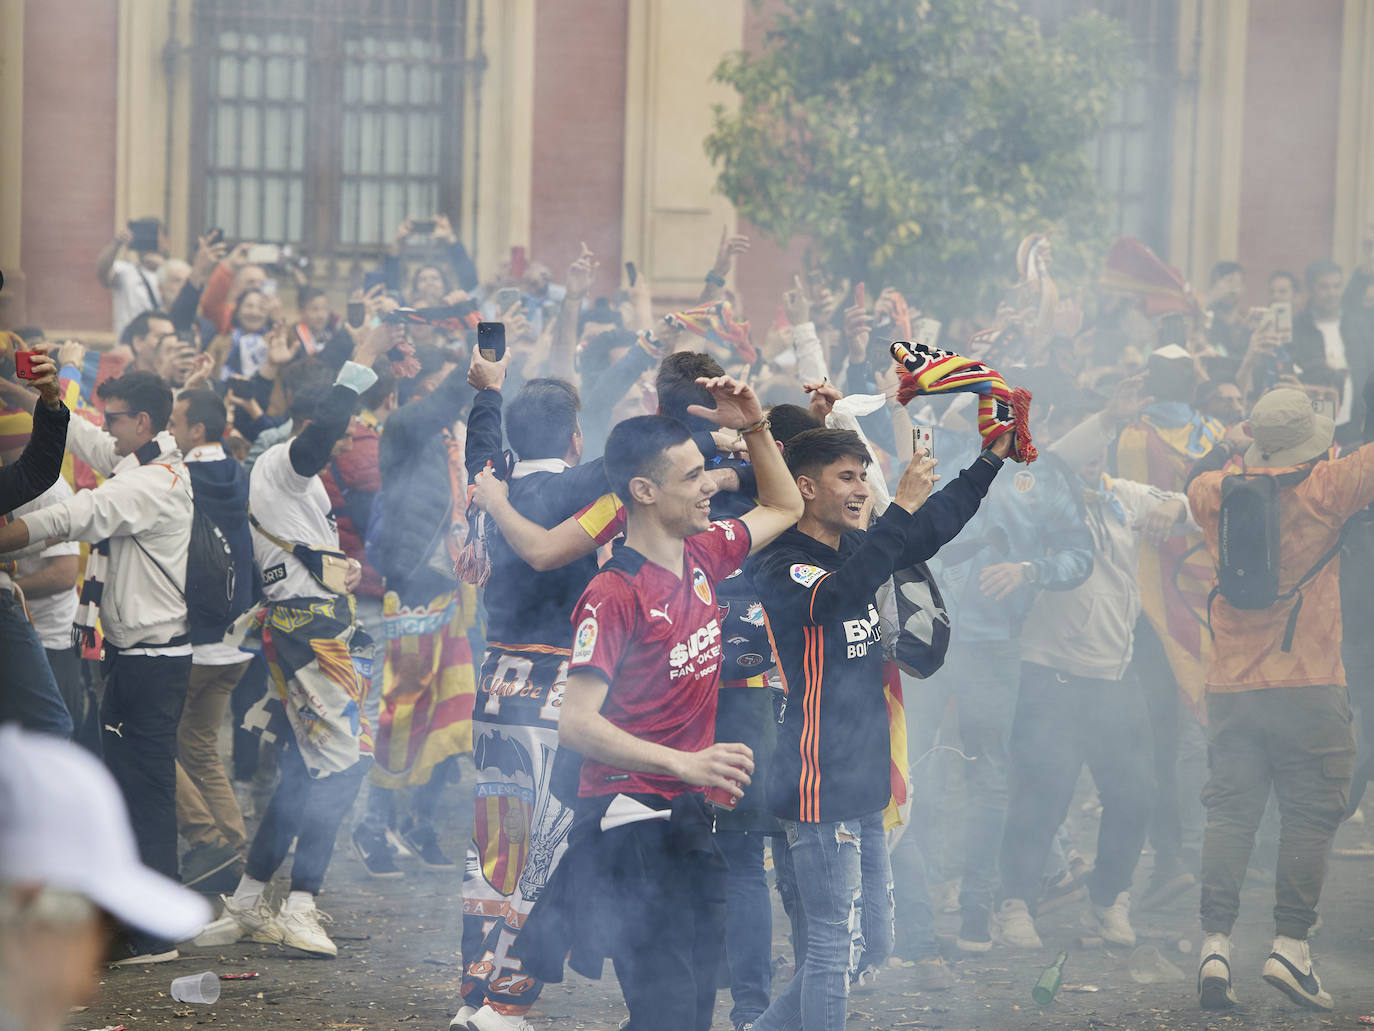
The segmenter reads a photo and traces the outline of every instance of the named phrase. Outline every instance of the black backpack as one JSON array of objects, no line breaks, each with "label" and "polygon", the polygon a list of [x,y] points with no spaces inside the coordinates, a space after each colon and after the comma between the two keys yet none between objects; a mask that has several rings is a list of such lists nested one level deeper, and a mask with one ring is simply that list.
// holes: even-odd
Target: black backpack
[{"label": "black backpack", "polygon": [[1280,496],[1283,490],[1300,484],[1310,474],[1310,467],[1293,473],[1277,474],[1242,472],[1226,476],[1222,482],[1219,513],[1217,583],[1209,595],[1207,603],[1208,628],[1214,638],[1210,618],[1212,602],[1219,593],[1235,608],[1243,610],[1262,610],[1296,596],[1297,600],[1290,613],[1282,643],[1282,651],[1290,652],[1297,621],[1303,602],[1302,590],[1341,549],[1345,532],[1344,526],[1333,547],[1286,592],[1279,591],[1281,548]]},{"label": "black backpack", "polygon": [[[229,541],[210,516],[194,501],[186,565],[185,590],[178,589],[187,603],[189,625],[193,630],[210,628],[227,629],[239,614],[234,608],[236,573]],[[177,582],[134,536],[133,540],[175,588]]]}]

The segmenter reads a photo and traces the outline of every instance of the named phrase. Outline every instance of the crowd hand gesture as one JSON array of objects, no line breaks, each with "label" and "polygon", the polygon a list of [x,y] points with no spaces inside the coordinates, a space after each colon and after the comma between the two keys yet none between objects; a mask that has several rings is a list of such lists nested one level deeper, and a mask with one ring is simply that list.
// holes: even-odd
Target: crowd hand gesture
[{"label": "crowd hand gesture", "polygon": [[475,390],[490,389],[501,390],[509,363],[510,352],[508,348],[498,362],[490,362],[482,356],[479,349],[473,349],[467,381]]},{"label": "crowd hand gesture", "polygon": [[1142,517],[1136,526],[1146,541],[1157,545],[1163,542],[1171,533],[1179,521],[1183,519],[1186,512],[1185,503],[1178,499],[1172,499],[1163,502]]},{"label": "crowd hand gesture", "polygon": [[523,301],[518,299],[504,312],[499,314],[497,321],[501,322],[506,328],[507,343],[528,337],[530,330],[530,324],[523,311]]},{"label": "crowd hand gesture", "polygon": [[822,383],[810,382],[803,384],[803,389],[809,396],[809,410],[811,415],[824,424],[826,418],[832,411],[835,403],[841,399],[844,394],[835,386],[827,381]]},{"label": "crowd hand gesture", "polygon": [[230,391],[225,394],[224,401],[230,424],[234,421],[236,410],[241,409],[254,421],[260,419],[264,413],[262,407],[254,398],[240,396]]},{"label": "crowd hand gesture", "polygon": [[447,306],[454,306],[465,302],[469,300],[470,296],[466,291],[461,288],[455,288],[442,298],[443,304]]},{"label": "crowd hand gesture", "polygon": [[1275,354],[1282,343],[1282,339],[1272,321],[1264,321],[1252,332],[1247,350],[1246,358],[1252,361]]},{"label": "crowd hand gesture", "polygon": [[687,409],[688,413],[705,419],[723,428],[744,429],[758,423],[763,417],[761,405],[757,396],[751,387],[728,376],[710,378],[702,377],[695,381],[711,394],[715,402],[715,408],[708,408],[702,405],[690,405]]},{"label": "crowd hand gesture", "polygon": [[1103,411],[1105,418],[1115,425],[1120,426],[1129,423],[1135,419],[1143,409],[1154,402],[1154,398],[1144,394],[1145,375],[1141,373],[1122,380],[1116,384],[1112,395]]},{"label": "crowd hand gesture", "polygon": [[584,242],[580,244],[581,252],[579,256],[569,267],[566,279],[566,296],[571,299],[581,299],[588,294],[595,279],[599,265],[592,252]]},{"label": "crowd hand gesture", "polygon": [[214,357],[208,353],[202,352],[194,357],[184,384],[184,390],[188,391],[200,389],[206,387],[214,367]]},{"label": "crowd hand gesture", "polygon": [[123,248],[128,246],[132,241],[133,235],[130,229],[125,225],[120,225],[117,229],[114,237],[114,241],[118,248]]},{"label": "crowd hand gesture", "polygon": [[986,567],[980,575],[979,586],[983,595],[991,600],[1000,602],[1026,584],[1026,573],[1025,564],[1018,562],[1003,562]]},{"label": "crowd hand gesture", "polygon": [[29,348],[33,353],[31,367],[34,374],[32,378],[17,381],[31,387],[37,391],[41,400],[50,408],[56,408],[60,404],[61,398],[58,380],[58,365],[50,353],[50,345],[43,343],[35,343]]},{"label": "crowd hand gesture", "polygon": [[190,281],[198,285],[202,285],[216,265],[223,260],[228,252],[228,244],[222,240],[215,240],[208,234],[198,237],[197,248],[190,275]]},{"label": "crowd hand gesture", "polygon": [[447,215],[442,213],[438,213],[433,216],[435,227],[432,235],[434,239],[447,245],[451,245],[457,242],[457,236]]},{"label": "crowd hand gesture", "polygon": [[790,325],[795,326],[812,321],[811,310],[811,302],[807,294],[804,283],[799,275],[794,275],[793,285],[783,293],[783,306],[785,315]]},{"label": "crowd hand gesture", "polygon": [[677,778],[690,785],[727,790],[738,799],[743,797],[743,786],[748,785],[754,769],[753,752],[747,745],[739,742],[716,743],[698,752],[678,752],[675,760],[673,772]]},{"label": "crowd hand gesture", "polygon": [[844,336],[849,348],[852,361],[862,361],[867,351],[874,319],[861,305],[855,305],[845,310],[844,327]]},{"label": "crowd hand gesture", "polygon": [[407,216],[398,226],[393,239],[392,250],[393,253],[397,252],[404,241],[412,234],[415,221],[413,217]]},{"label": "crowd hand gesture", "polygon": [[727,277],[737,256],[748,252],[750,245],[749,237],[744,235],[730,235],[728,225],[723,227],[719,245],[712,271],[715,275],[723,278]]},{"label": "crowd hand gesture", "polygon": [[79,370],[83,368],[87,351],[85,345],[77,340],[65,340],[59,348],[57,360],[59,368],[71,366]]},{"label": "crowd hand gesture", "polygon": [[926,450],[922,448],[909,462],[900,479],[892,502],[909,513],[913,513],[922,506],[929,496],[940,477],[935,471],[938,460],[930,456]]},{"label": "crowd hand gesture", "polygon": [[248,255],[253,243],[245,241],[237,244],[229,253],[225,260],[228,266],[236,272],[248,263]]},{"label": "crowd hand gesture", "polygon": [[301,345],[299,338],[291,341],[284,323],[278,322],[266,333],[267,353],[267,361],[278,368],[282,368],[293,361],[299,353]]},{"label": "crowd hand gesture", "polygon": [[479,471],[473,480],[471,502],[484,512],[490,512],[492,508],[508,498],[508,483],[496,476],[489,463],[487,467]]}]

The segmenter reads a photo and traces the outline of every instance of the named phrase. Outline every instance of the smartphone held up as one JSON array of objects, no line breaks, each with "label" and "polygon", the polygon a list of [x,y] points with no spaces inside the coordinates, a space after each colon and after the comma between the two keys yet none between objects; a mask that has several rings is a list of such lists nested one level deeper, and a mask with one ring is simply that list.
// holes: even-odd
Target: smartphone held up
[{"label": "smartphone held up", "polygon": [[506,351],[505,326],[503,322],[479,322],[477,327],[478,349],[481,356],[484,360],[491,362],[500,362],[504,356]]}]

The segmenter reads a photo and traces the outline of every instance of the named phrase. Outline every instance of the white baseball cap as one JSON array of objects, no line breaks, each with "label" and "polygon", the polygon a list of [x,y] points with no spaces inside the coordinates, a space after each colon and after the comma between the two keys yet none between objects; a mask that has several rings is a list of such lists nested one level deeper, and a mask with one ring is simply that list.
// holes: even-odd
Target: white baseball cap
[{"label": "white baseball cap", "polygon": [[148,934],[176,942],[196,934],[212,916],[206,900],[140,862],[123,798],[106,768],[90,753],[64,740],[7,725],[0,728],[0,880],[32,883],[80,894],[117,919]]}]

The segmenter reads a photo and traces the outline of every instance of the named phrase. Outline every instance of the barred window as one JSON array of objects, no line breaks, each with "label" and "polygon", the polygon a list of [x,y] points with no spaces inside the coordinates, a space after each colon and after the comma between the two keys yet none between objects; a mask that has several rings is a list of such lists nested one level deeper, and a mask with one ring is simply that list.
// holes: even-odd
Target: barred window
[{"label": "barred window", "polygon": [[222,228],[229,239],[290,243],[310,253],[367,256],[383,248],[404,216],[443,212],[460,225],[466,10],[465,0],[196,0],[194,10],[191,229]]},{"label": "barred window", "polygon": [[1038,18],[1047,34],[1066,18],[1093,8],[1120,21],[1129,33],[1137,60],[1134,76],[1113,103],[1101,134],[1091,146],[1102,191],[1107,198],[1114,233],[1140,237],[1159,254],[1168,254],[1172,140],[1175,98],[1177,89],[1178,0],[1021,0],[1022,8]]}]

